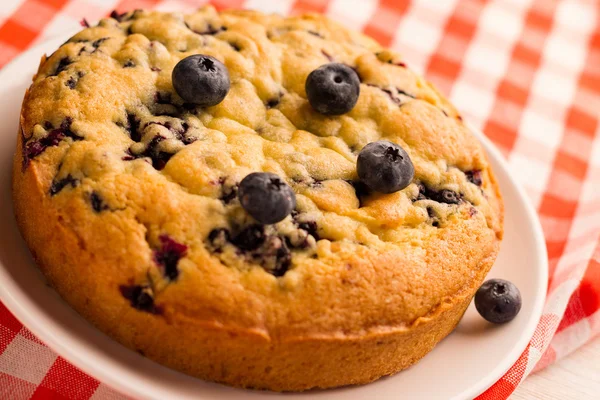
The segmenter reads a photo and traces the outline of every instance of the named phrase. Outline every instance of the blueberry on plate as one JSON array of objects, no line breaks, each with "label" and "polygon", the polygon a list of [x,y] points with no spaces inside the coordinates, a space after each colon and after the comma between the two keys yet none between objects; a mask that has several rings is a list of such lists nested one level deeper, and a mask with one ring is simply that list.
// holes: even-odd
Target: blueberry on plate
[{"label": "blueberry on plate", "polygon": [[198,54],[187,57],[180,61],[175,67],[172,74],[172,81],[174,89],[185,102],[195,104],[204,107],[213,106],[220,103],[226,96],[230,88],[230,79],[228,71],[224,64],[215,58],[207,55]]},{"label": "blueberry on plate", "polygon": [[387,194],[399,191],[408,186],[411,182],[414,176],[414,167],[410,158],[404,149],[400,146],[389,141],[382,140],[367,144],[360,152],[357,161],[357,172],[361,181],[374,191]]},{"label": "blueberry on plate", "polygon": [[508,281],[500,279],[492,279],[485,282],[477,291],[475,297],[475,305],[477,310],[482,317],[488,321],[497,324],[502,324],[510,321],[514,319],[520,311],[522,302],[519,289],[512,283]]},{"label": "blueberry on plate", "polygon": [[322,66],[311,72],[308,76],[305,85],[308,100],[313,108],[318,112],[325,115],[340,115],[349,112],[355,105],[358,99],[360,91],[360,81],[358,76],[353,69],[343,64],[337,63],[330,63]]},{"label": "blueberry on plate", "polygon": [[263,172],[256,172],[248,175],[240,182],[238,192],[238,198],[243,208],[253,217],[259,222],[265,224],[273,224],[282,220],[290,214],[296,205],[296,200],[295,195],[291,187],[286,183],[276,174]]}]

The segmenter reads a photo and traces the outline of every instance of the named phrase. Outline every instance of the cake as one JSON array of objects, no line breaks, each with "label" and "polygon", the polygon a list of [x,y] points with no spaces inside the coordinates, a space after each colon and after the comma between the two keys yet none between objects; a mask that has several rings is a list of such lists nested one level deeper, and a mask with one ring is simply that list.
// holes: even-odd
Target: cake
[{"label": "cake", "polygon": [[[400,55],[317,14],[289,18],[250,11],[223,11],[207,7],[189,15],[138,10],[109,17],[73,36],[48,58],[44,56],[23,101],[13,175],[13,195],[16,220],[33,256],[47,280],[76,311],[110,337],[156,362],[193,376],[238,387],[290,391],[366,383],[412,366],[453,330],[495,260],[502,236],[503,206],[498,186],[483,148],[452,105],[431,84],[409,69]],[[194,99],[196,83],[176,78],[175,66],[197,55],[228,84],[210,100]],[[330,106],[309,82],[340,73],[350,89],[341,96],[342,108]],[[377,162],[404,160],[398,185],[390,185],[390,175]],[[256,198],[265,190],[277,190],[276,197]]]}]

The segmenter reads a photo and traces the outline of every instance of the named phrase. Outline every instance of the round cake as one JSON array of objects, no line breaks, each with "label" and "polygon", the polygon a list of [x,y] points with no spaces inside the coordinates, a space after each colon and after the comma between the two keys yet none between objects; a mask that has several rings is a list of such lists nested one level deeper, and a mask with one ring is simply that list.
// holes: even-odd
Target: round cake
[{"label": "round cake", "polygon": [[[464,124],[454,107],[428,82],[410,70],[398,54],[317,14],[289,18],[250,11],[218,11],[207,7],[188,15],[137,10],[112,16],[82,30],[42,61],[23,102],[14,166],[13,189],[15,214],[23,236],[47,280],[76,311],[112,338],[155,361],[193,376],[240,387],[292,391],[365,383],[399,371],[417,362],[455,327],[497,256],[502,235],[503,206],[499,190],[483,148]],[[180,96],[208,95],[173,71],[180,61],[196,54],[231,85],[211,103],[189,102]],[[333,69],[354,86],[342,95],[342,108],[321,107],[321,87],[313,84]],[[382,149],[390,160],[404,159],[404,183],[391,189],[389,179],[370,185],[379,170],[377,152]],[[261,179],[282,196],[259,198]]]}]

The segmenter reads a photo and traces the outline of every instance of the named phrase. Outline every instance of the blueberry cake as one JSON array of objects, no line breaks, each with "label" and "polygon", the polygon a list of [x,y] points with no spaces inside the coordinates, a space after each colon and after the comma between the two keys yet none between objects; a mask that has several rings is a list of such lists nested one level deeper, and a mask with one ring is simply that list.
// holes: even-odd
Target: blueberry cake
[{"label": "blueberry cake", "polygon": [[162,364],[194,376],[239,387],[292,391],[365,383],[399,371],[417,362],[454,328],[495,260],[501,239],[503,210],[500,193],[484,151],[453,106],[422,78],[410,70],[398,54],[317,14],[290,18],[247,11],[218,12],[208,6],[188,15],[137,10],[109,17],[75,35],[41,63],[23,102],[14,167],[13,190],[16,219],[32,254],[50,283],[71,306],[98,328],[126,346]]}]

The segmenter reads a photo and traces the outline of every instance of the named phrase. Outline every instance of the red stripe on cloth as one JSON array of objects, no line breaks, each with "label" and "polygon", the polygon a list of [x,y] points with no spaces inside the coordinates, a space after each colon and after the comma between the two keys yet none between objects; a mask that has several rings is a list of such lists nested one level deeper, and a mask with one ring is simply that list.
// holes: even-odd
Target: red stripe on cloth
[{"label": "red stripe on cloth", "polygon": [[4,22],[4,23],[0,28],[0,37],[3,40],[9,40],[11,45],[21,50],[26,49],[38,35],[40,31],[34,31],[26,27],[19,22],[11,18]]},{"label": "red stripe on cloth", "polygon": [[22,328],[23,326],[8,310],[1,302],[0,305],[0,353],[1,355],[4,351],[16,336]]},{"label": "red stripe on cloth", "polygon": [[[566,152],[559,149],[555,162],[555,168],[568,173],[579,180],[582,183],[585,178],[587,170],[587,162],[581,159],[582,154],[581,153],[576,157]],[[576,136],[569,133],[567,133],[564,137],[563,143],[561,145],[561,149],[569,146],[567,143]]]},{"label": "red stripe on cloth", "polygon": [[[408,9],[411,2],[410,0],[381,0],[376,10],[363,30],[366,35],[370,36],[380,43],[383,46],[391,46],[395,33],[402,18]],[[385,24],[381,22],[385,20]]]},{"label": "red stripe on cloth", "polygon": [[[71,0],[43,0],[43,3],[48,6],[53,7],[56,11],[60,11],[64,5],[70,1]],[[27,1],[23,2],[25,3],[31,1],[29,0]]]},{"label": "red stripe on cloth", "polygon": [[[554,194],[546,193],[540,206],[539,211],[541,214],[545,214],[557,218],[571,219],[574,217],[578,202],[569,200]],[[559,159],[554,163],[564,163],[564,161]]]},{"label": "red stripe on cloth", "polygon": [[297,0],[292,6],[290,10],[290,15],[298,15],[312,12],[317,13],[325,13],[327,9],[329,2],[328,0]]},{"label": "red stripe on cloth", "polygon": [[29,399],[36,389],[36,385],[34,384],[16,377],[2,372],[0,372],[0,399],[7,400],[14,400]]},{"label": "red stripe on cloth", "polygon": [[546,350],[542,355],[540,359],[534,368],[533,372],[540,370],[551,364],[555,361],[557,356],[556,352],[552,346],[549,346]]},{"label": "red stripe on cloth", "polygon": [[[29,400],[74,400],[70,398],[62,395],[51,389],[47,388],[43,386],[38,386],[33,394]],[[88,400],[89,397],[85,398],[79,398],[82,400]]]},{"label": "red stripe on cloth", "polygon": [[[589,134],[588,127],[593,126],[596,122],[596,117],[588,114],[586,112],[575,107],[572,107],[567,114],[566,122],[569,127]],[[584,86],[580,80],[580,87]],[[597,89],[600,89],[600,82],[599,85]]]},{"label": "red stripe on cloth", "polygon": [[[589,161],[591,154],[591,147],[580,149],[579,157],[587,161],[575,161],[575,158],[563,151],[558,151],[552,169],[547,186],[564,187],[563,182],[566,177],[560,172],[567,167],[571,173],[582,179],[586,176],[589,166]],[[569,218],[568,225],[570,231],[579,201],[573,201],[558,197],[557,195],[546,192],[542,198],[539,209],[539,213],[551,216]],[[567,245],[565,241],[559,246],[552,246],[547,242],[548,252],[550,257],[561,258]],[[576,185],[569,185],[570,189],[569,198],[575,198],[579,199],[583,185],[583,181],[579,180]],[[583,128],[588,136],[595,137],[598,124],[598,120],[596,119],[591,123]],[[566,120],[566,130],[567,134],[564,135],[558,148],[562,148],[570,139],[568,133],[572,128]],[[550,264],[550,276],[553,275],[555,265]],[[581,90],[580,83],[577,90]],[[586,60],[586,65],[589,60]]]},{"label": "red stripe on cloth", "polygon": [[[212,5],[219,11],[221,11],[227,9],[238,9],[242,8],[243,4],[244,4],[245,0],[213,0],[208,3]],[[161,1],[157,1],[158,4]]]},{"label": "red stripe on cloth", "polygon": [[49,398],[64,399],[77,399],[86,400],[90,398],[100,383],[73,366],[62,358],[58,357],[48,372],[30,400],[37,400],[48,399],[48,395],[58,396]]},{"label": "red stripe on cloth", "polygon": [[0,323],[0,355],[2,354],[18,334],[19,333],[6,328]]},{"label": "red stripe on cloth", "polygon": [[122,0],[113,8],[121,13],[131,11],[137,9],[148,9],[152,8],[161,2],[160,0]]},{"label": "red stripe on cloth", "polygon": [[550,342],[551,339],[559,325],[560,321],[560,317],[553,313],[548,314],[543,314],[540,319],[533,336],[530,342],[530,346],[535,349],[542,353],[546,347]]},{"label": "red stripe on cloth", "polygon": [[[553,14],[558,2],[554,0],[536,0],[531,5],[526,14],[522,31],[519,39],[513,49],[505,77],[501,81],[496,92],[496,99],[488,121],[484,127],[483,131],[493,142],[498,144],[505,155],[511,152],[517,139],[519,126],[528,100],[533,79],[527,79],[518,83],[511,77],[524,71],[524,65],[530,71],[535,71],[539,68],[541,61],[541,51],[552,26],[552,20],[537,10],[542,4],[547,7],[551,7]],[[502,113],[501,101],[508,101],[518,106],[514,109],[519,111],[514,113],[511,119],[502,119],[500,114]],[[536,39],[536,46],[531,48],[532,43],[525,43],[533,35]],[[495,121],[499,119],[503,121],[501,128]],[[535,29],[535,33],[530,32]]]},{"label": "red stripe on cloth", "polygon": [[[35,29],[28,28],[18,19],[23,11],[35,6],[38,0],[24,0],[11,16],[0,27],[0,41],[7,42],[12,46],[22,50],[26,49],[44,29],[47,24],[51,19],[44,20],[44,22],[37,24]],[[43,3],[51,8],[57,13],[70,0],[47,0]]]},{"label": "red stripe on cloth", "polygon": [[[425,75],[444,93],[450,93],[453,85],[462,70],[462,66],[459,60],[462,60],[474,36],[477,29],[477,24],[481,13],[485,5],[484,2],[458,2],[443,29],[442,37],[425,68]],[[445,48],[454,48],[455,52],[450,59],[444,55]]]},{"label": "red stripe on cloth", "polygon": [[530,346],[529,344],[517,361],[505,375],[497,382],[476,398],[476,400],[497,400],[503,398],[507,398],[514,390],[523,377],[526,369]]},{"label": "red stripe on cloth", "polygon": [[0,325],[1,325],[16,333],[20,331],[23,326],[10,312],[1,302],[0,304]]},{"label": "red stripe on cloth", "polygon": [[[600,308],[600,262],[592,258],[590,261],[580,285],[570,298],[568,305],[557,331],[561,331],[579,321],[596,313]],[[597,248],[600,250],[600,241]]]}]

